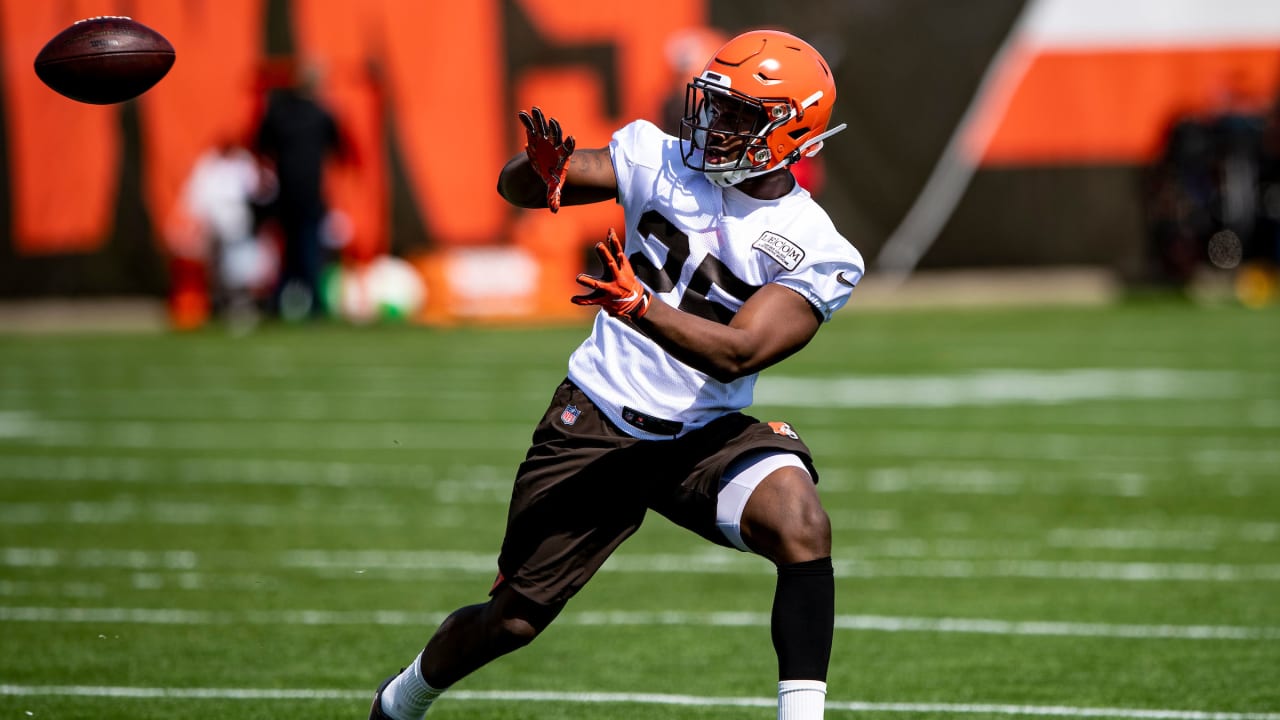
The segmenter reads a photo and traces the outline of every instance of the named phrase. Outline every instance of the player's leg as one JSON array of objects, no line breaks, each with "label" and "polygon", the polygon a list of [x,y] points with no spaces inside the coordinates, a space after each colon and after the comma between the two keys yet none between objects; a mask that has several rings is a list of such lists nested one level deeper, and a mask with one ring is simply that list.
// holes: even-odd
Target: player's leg
[{"label": "player's leg", "polygon": [[498,565],[501,573],[486,603],[464,607],[447,617],[415,662],[393,679],[376,696],[370,719],[420,720],[427,707],[448,686],[501,655],[530,643],[556,616],[570,599],[585,585],[615,549],[641,525],[646,509],[643,490],[632,475],[647,465],[639,442],[613,427],[574,384],[563,382],[534,434],[534,443],[517,473]]},{"label": "player's leg", "polygon": [[449,686],[495,659],[530,643],[559,613],[564,604],[545,606],[531,601],[504,584],[496,589],[488,602],[460,608],[447,617],[415,660],[383,686],[375,697],[370,720],[420,720],[432,704]]},{"label": "player's leg", "polygon": [[435,686],[448,686],[498,657],[529,644],[549,625],[564,607],[564,603],[548,606],[535,603],[503,584],[495,591],[489,602],[460,609],[446,619],[426,646],[422,666],[423,678]]},{"label": "player's leg", "polygon": [[834,623],[834,580],[831,556],[831,526],[808,470],[796,455],[784,452],[765,452],[748,455],[734,462],[725,473],[718,501],[717,522],[725,536],[741,549],[753,551],[773,561],[777,568],[777,581],[771,618],[773,644],[779,663],[779,720],[817,720],[823,716]]},{"label": "player's leg", "polygon": [[731,466],[726,487],[750,486],[738,520],[738,532],[748,549],[769,559],[779,566],[810,561],[831,556],[831,534],[830,521],[818,495],[814,481],[800,459],[790,453],[764,453]]}]

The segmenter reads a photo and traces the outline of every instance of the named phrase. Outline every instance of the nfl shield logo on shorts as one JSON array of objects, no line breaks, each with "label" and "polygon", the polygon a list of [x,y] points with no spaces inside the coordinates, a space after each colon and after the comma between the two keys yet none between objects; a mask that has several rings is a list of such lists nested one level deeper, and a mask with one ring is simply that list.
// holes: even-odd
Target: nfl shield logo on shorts
[{"label": "nfl shield logo on shorts", "polygon": [[581,413],[581,410],[571,404],[565,407],[560,416],[560,418],[563,424],[569,426],[574,425]]}]

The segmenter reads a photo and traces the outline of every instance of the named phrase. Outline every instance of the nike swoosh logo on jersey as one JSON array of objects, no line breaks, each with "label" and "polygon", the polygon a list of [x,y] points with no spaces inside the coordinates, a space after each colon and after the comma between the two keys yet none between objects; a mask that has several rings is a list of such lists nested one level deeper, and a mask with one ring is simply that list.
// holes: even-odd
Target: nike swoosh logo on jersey
[{"label": "nike swoosh logo on jersey", "polygon": [[856,283],[849,281],[845,276],[844,272],[842,271],[837,273],[837,281],[840,283],[850,287],[855,287]]}]

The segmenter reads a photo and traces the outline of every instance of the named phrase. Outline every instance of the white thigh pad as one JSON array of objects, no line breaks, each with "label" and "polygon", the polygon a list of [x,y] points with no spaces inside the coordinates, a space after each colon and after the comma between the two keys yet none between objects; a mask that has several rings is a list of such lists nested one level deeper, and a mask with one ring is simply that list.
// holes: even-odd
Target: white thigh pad
[{"label": "white thigh pad", "polygon": [[762,480],[775,470],[783,467],[792,466],[808,472],[800,458],[792,453],[784,451],[763,451],[745,455],[732,462],[722,477],[717,502],[716,522],[719,529],[734,546],[745,552],[751,552],[741,537],[741,518],[746,505],[752,493]]}]

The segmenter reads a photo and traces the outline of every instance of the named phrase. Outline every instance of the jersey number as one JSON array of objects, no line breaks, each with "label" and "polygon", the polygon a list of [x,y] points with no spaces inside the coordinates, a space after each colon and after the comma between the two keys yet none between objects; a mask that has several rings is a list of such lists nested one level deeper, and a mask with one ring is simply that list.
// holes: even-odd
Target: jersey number
[{"label": "jersey number", "polygon": [[[640,252],[632,254],[629,259],[637,276],[656,293],[668,292],[674,287],[690,254],[689,238],[656,210],[650,210],[641,217],[637,227],[640,234],[649,236],[661,243],[668,249],[666,259],[661,269]],[[697,267],[680,300],[679,310],[727,325],[737,312],[706,297],[713,284],[741,302],[745,302],[760,288],[749,284],[736,276],[717,258],[708,254]]]}]

